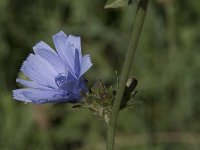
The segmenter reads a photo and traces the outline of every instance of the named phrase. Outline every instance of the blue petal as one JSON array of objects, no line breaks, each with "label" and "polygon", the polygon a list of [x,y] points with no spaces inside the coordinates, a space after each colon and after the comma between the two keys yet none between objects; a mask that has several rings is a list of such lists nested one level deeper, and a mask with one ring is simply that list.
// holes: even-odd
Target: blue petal
[{"label": "blue petal", "polygon": [[81,63],[81,67],[80,76],[82,76],[92,65],[91,60],[89,55],[84,55],[86,56],[82,57]]},{"label": "blue petal", "polygon": [[17,82],[26,87],[32,88],[45,89],[51,89],[49,88],[44,86],[32,81],[29,81],[21,79],[17,78],[19,79],[16,79],[16,83]]},{"label": "blue petal", "polygon": [[35,54],[39,55],[45,59],[53,66],[56,71],[57,69],[57,72],[62,73],[66,72],[65,71],[65,66],[62,60],[58,55],[50,46],[45,43],[45,42],[42,41],[40,42],[33,47]]},{"label": "blue petal", "polygon": [[15,89],[17,90],[13,90],[13,98],[16,100],[27,102],[33,102],[30,100],[22,94],[22,90],[24,89]]},{"label": "blue petal", "polygon": [[80,74],[81,69],[80,68],[80,64],[79,53],[77,49],[75,49],[75,55],[74,66],[75,64],[74,68],[75,74],[78,79]]},{"label": "blue petal", "polygon": [[63,61],[68,67],[71,72],[73,72],[73,62],[74,54],[70,50],[67,45],[67,35],[63,32],[62,31],[58,33],[53,36],[53,38],[54,44],[59,55],[62,59]]},{"label": "blue petal", "polygon": [[55,77],[58,73],[47,61],[38,55],[36,55],[30,54],[26,61],[23,64],[21,70],[27,77],[35,82],[47,87],[52,88],[57,88],[57,86],[54,80]]},{"label": "blue petal", "polygon": [[75,61],[75,52],[76,48],[78,50],[79,58],[79,63],[82,57],[81,53],[80,38],[81,37],[76,37],[69,35],[67,38],[67,35],[63,32],[61,31],[53,36],[53,40],[57,51],[59,55],[68,67],[70,72],[76,77],[75,68],[76,65],[74,59]]},{"label": "blue petal", "polygon": [[53,90],[45,90],[37,89],[25,88],[23,89],[18,89],[13,91],[13,95],[14,99],[26,102],[30,102],[35,104],[50,103],[67,102],[71,102],[76,101],[80,100],[78,99],[80,98],[70,93],[65,92],[61,91]]},{"label": "blue petal", "polygon": [[82,57],[81,50],[81,40],[79,36],[77,36],[69,35],[67,39],[67,43],[69,47],[72,51],[78,50],[79,54],[80,62]]}]

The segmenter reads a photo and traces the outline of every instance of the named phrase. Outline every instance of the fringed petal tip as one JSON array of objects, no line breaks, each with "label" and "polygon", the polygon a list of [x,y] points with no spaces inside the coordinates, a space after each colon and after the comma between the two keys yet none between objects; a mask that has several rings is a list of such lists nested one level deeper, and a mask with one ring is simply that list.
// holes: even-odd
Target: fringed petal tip
[{"label": "fringed petal tip", "polygon": [[45,50],[54,51],[48,44],[43,41],[39,41],[41,42],[36,43],[33,47],[34,52],[40,50]]},{"label": "fringed petal tip", "polygon": [[32,101],[28,99],[22,94],[20,89],[17,89],[12,91],[12,95],[14,100],[22,101],[26,103],[31,103]]},{"label": "fringed petal tip", "polygon": [[61,31],[57,33],[52,35],[53,39],[55,39],[57,37],[69,37],[62,31]]},{"label": "fringed petal tip", "polygon": [[29,61],[34,54],[30,53],[32,54],[29,54],[25,61],[24,60],[20,69],[23,73],[24,66],[25,67],[27,63],[28,61],[29,63]]},{"label": "fringed petal tip", "polygon": [[39,47],[43,45],[45,43],[42,41],[40,41],[36,43],[33,47],[33,49],[37,47]]},{"label": "fringed petal tip", "polygon": [[91,58],[89,54],[85,55],[87,56],[91,65],[93,65],[92,60],[91,62]]},{"label": "fringed petal tip", "polygon": [[93,64],[92,65],[91,59],[89,55],[86,55],[82,58],[81,63],[81,71],[80,76],[82,76],[85,72],[89,70]]},{"label": "fringed petal tip", "polygon": [[57,33],[52,35],[53,39],[57,37],[66,37],[70,39],[76,39],[80,41],[80,36],[76,35],[69,35],[71,34],[68,35],[63,32],[64,31],[60,31]]},{"label": "fringed petal tip", "polygon": [[80,36],[76,35],[68,35],[68,38],[73,39],[71,40],[75,39],[79,41],[80,43],[80,38],[81,40]]}]

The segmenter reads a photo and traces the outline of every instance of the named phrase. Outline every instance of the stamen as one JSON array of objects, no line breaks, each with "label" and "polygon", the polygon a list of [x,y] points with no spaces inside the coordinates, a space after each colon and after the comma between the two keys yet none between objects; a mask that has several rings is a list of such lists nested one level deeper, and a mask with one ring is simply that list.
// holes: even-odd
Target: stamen
[{"label": "stamen", "polygon": [[67,79],[67,74],[61,73],[63,74],[59,74],[55,77],[55,81],[58,87],[61,88]]}]

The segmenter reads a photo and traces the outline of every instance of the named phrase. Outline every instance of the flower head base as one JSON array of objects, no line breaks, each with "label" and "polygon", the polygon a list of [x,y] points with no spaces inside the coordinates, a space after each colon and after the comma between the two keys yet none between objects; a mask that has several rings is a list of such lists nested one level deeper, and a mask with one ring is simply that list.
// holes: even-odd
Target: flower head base
[{"label": "flower head base", "polygon": [[56,50],[55,51],[49,46],[44,42],[40,42],[33,47],[34,53],[36,54],[30,54],[26,61],[22,64],[21,70],[30,80],[17,79],[16,81],[27,88],[17,89],[13,91],[13,95],[14,99],[26,102],[29,102],[37,104],[46,103],[69,102],[74,103],[78,101],[82,98],[81,92],[86,93],[88,90],[87,86],[87,82],[83,75],[92,65],[89,55],[82,56],[81,52],[80,37],[70,36],[72,35],[67,36],[64,32],[61,31],[53,36],[53,40]]},{"label": "flower head base", "polygon": [[[84,99],[80,103],[76,103],[73,107],[74,108],[87,108],[92,111],[95,115],[99,117],[107,123],[109,123],[111,113],[113,109],[113,104],[116,97],[116,90],[111,86],[104,84],[100,79],[96,84],[92,86],[90,84],[90,92],[84,95]],[[135,89],[137,85],[137,79],[134,77],[128,79],[122,101],[120,106],[120,110],[122,110],[129,107],[134,105],[137,102],[132,98],[134,98],[137,92]]]}]

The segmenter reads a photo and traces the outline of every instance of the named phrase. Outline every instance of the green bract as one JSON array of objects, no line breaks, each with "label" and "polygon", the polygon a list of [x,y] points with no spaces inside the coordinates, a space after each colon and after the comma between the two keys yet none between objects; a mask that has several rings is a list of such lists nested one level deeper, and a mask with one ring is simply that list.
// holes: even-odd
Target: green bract
[{"label": "green bract", "polygon": [[[95,85],[90,88],[90,92],[84,95],[84,100],[79,103],[74,105],[73,108],[87,108],[92,111],[96,115],[106,122],[107,123],[109,123],[110,117],[111,112],[113,108],[113,103],[116,95],[116,91],[114,90],[112,86],[106,86],[100,79]],[[127,82],[125,91],[121,105],[120,110],[132,105],[128,103],[131,101],[132,101],[132,97],[134,97],[136,92],[135,89],[137,84],[137,80],[134,78],[127,80]]]}]

